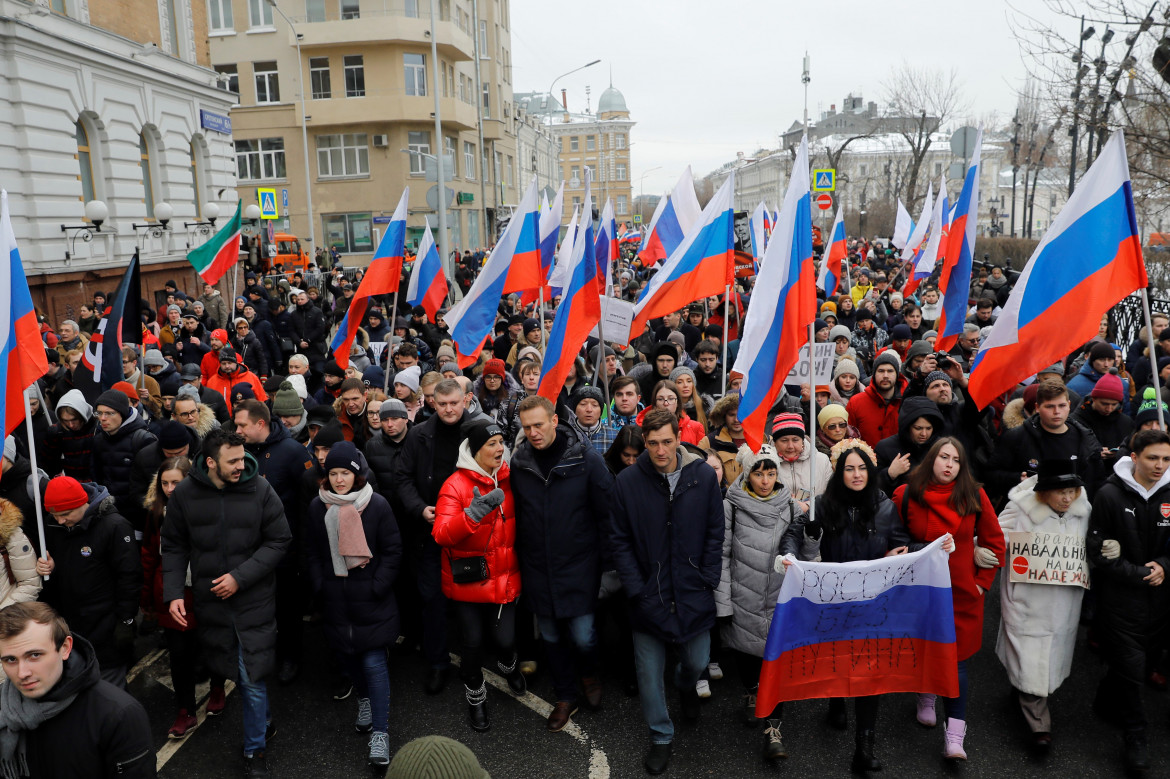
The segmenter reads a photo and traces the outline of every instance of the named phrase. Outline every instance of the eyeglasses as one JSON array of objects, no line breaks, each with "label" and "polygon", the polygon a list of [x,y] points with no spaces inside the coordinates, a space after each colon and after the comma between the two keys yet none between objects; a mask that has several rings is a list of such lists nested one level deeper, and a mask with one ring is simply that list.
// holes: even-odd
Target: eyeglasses
[{"label": "eyeglasses", "polygon": [[116,416],[120,416],[117,412],[109,411],[103,411],[99,410],[94,413],[99,418],[108,418]]},{"label": "eyeglasses", "polygon": [[848,423],[841,422],[837,423],[831,423],[826,425],[824,429],[831,430],[847,429],[848,425],[846,424]]},{"label": "eyeglasses", "polygon": [[176,414],[179,418],[190,419],[196,418],[198,415],[198,409],[184,412],[177,412]]},{"label": "eyeglasses", "polygon": [[130,364],[134,363],[136,361],[132,359],[123,359],[122,362],[123,365]]}]

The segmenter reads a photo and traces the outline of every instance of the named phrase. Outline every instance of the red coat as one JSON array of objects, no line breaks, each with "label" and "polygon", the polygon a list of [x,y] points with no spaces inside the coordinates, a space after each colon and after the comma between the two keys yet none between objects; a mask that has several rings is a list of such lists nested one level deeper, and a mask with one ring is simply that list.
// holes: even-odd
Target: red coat
[{"label": "red coat", "polygon": [[875,446],[883,439],[899,432],[898,419],[903,394],[908,386],[907,380],[899,375],[893,398],[887,402],[875,389],[873,379],[863,391],[851,397],[846,407],[849,419],[849,424],[858,429],[863,440],[871,446]]},{"label": "red coat", "polygon": [[[696,446],[707,436],[707,433],[699,422],[692,420],[684,411],[679,421],[679,434],[680,442],[692,444]],[[645,416],[649,411],[654,410],[652,406],[648,406],[636,415],[636,423],[641,426]]]},{"label": "red coat", "polygon": [[144,576],[140,600],[141,607],[145,610],[153,610],[160,627],[183,632],[194,629],[196,625],[193,608],[193,595],[190,586],[184,589],[184,599],[186,611],[187,627],[181,626],[169,613],[169,603],[163,599],[163,582],[161,560],[161,528],[155,528],[143,542],[140,553]]},{"label": "red coat", "polygon": [[983,629],[984,596],[978,592],[977,586],[982,587],[985,594],[995,580],[996,568],[978,568],[974,561],[974,549],[976,536],[981,547],[992,549],[1002,563],[1006,550],[1005,539],[995,511],[983,490],[979,490],[982,505],[978,514],[959,516],[949,502],[955,483],[928,487],[925,493],[926,506],[912,499],[905,502],[906,510],[903,514],[903,496],[907,488],[905,484],[894,491],[893,500],[912,539],[917,542],[928,543],[950,532],[956,546],[949,559],[958,655],[959,660],[967,659],[980,649]]},{"label": "red coat", "polygon": [[[460,448],[459,466],[441,487],[436,503],[436,516],[432,531],[435,541],[442,547],[441,560],[442,591],[445,596],[455,601],[502,604],[514,601],[520,593],[521,579],[515,548],[516,524],[508,463],[503,463],[497,475],[498,485],[485,475],[466,466],[470,455],[465,441]],[[469,584],[456,584],[452,578],[450,561],[455,558],[482,556],[487,558],[489,578],[483,581]],[[471,504],[475,487],[483,496],[497,486],[505,492],[505,500],[501,507],[476,524],[463,511]]]}]

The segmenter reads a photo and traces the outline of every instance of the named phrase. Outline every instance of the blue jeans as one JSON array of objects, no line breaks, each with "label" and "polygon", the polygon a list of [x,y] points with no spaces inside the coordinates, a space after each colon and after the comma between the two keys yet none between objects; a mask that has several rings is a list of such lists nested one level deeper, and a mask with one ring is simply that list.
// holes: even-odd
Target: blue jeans
[{"label": "blue jeans", "polygon": [[[560,619],[552,617],[537,616],[537,622],[541,636],[546,645],[546,651],[558,701],[575,702],[577,698],[576,679],[578,673],[585,678],[596,674],[596,650],[597,638],[593,613],[576,617]],[[573,645],[563,641],[562,628],[566,628]],[[579,658],[574,662],[573,651],[575,646]]]},{"label": "blue jeans", "polygon": [[966,714],[968,683],[968,676],[967,661],[958,661],[958,675],[959,695],[955,698],[943,698],[945,716],[949,719],[966,720]]},{"label": "blue jeans", "polygon": [[266,730],[270,720],[269,703],[265,681],[253,682],[249,679],[244,662],[242,647],[239,648],[239,681],[238,688],[242,694],[243,704],[244,749],[245,756],[265,751],[266,743]]},{"label": "blue jeans", "polygon": [[359,698],[368,698],[371,702],[373,730],[381,732],[388,732],[389,703],[390,687],[386,648],[381,647],[364,652],[359,655],[349,655],[345,657],[345,663],[355,687]]},{"label": "blue jeans", "polygon": [[[667,643],[654,636],[634,630],[633,635],[634,653],[639,691],[643,714],[649,728],[651,741],[655,743],[671,743],[674,733],[674,727],[668,713],[664,683]],[[692,690],[709,662],[710,632],[705,630],[687,642],[674,645],[678,651],[680,662],[674,673],[674,684],[681,691]]]}]

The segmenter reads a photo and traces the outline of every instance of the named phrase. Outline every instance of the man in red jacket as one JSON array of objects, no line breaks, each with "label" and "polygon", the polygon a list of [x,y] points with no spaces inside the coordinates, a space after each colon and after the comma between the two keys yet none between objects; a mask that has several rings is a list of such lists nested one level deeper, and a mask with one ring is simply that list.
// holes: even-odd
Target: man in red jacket
[{"label": "man in red jacket", "polygon": [[245,382],[251,385],[256,399],[262,401],[267,401],[268,397],[259,378],[244,365],[239,363],[237,354],[231,346],[226,346],[218,352],[219,360],[218,370],[204,385],[223,397],[231,413],[232,404],[232,387],[238,383]]},{"label": "man in red jacket", "polygon": [[898,433],[898,415],[907,382],[899,373],[899,359],[893,351],[885,351],[874,360],[873,376],[864,391],[853,396],[847,406],[850,424],[859,430],[861,438],[873,447],[884,438]]}]

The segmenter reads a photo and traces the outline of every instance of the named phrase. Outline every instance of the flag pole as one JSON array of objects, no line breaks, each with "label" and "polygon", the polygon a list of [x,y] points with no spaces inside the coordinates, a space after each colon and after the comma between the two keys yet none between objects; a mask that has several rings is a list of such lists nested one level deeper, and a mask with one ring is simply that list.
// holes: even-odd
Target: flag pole
[{"label": "flag pole", "polygon": [[814,434],[816,414],[816,391],[814,350],[815,334],[815,322],[808,325],[808,350],[809,370],[808,377],[810,389],[809,408],[808,445],[813,448],[809,455],[810,478],[809,483],[810,488],[809,511],[809,523],[814,522],[815,516],[816,455]]},{"label": "flag pole", "polygon": [[728,351],[728,336],[730,285],[725,285],[723,325],[722,356],[722,391],[726,394],[728,385],[727,381],[728,365],[727,367]]},{"label": "flag pole", "polygon": [[[384,373],[384,394],[390,396],[389,386],[393,363],[392,343],[387,342],[386,353],[387,358]],[[393,297],[391,316],[391,337],[393,334],[398,316],[397,309],[399,291],[396,287]],[[403,336],[404,340],[408,336]]]},{"label": "flag pole", "polygon": [[1152,319],[1147,287],[1142,287],[1141,292],[1144,319],[1146,328],[1148,357],[1151,367],[1151,381],[1156,390],[1156,407],[1159,426],[1162,430],[1166,429],[1164,414],[1161,397],[1161,391],[1158,373],[1157,360],[1155,354],[1155,342],[1152,327]]},{"label": "flag pole", "polygon": [[[48,561],[44,529],[44,522],[41,501],[41,491],[36,449],[36,438],[34,434],[31,409],[28,393],[28,388],[22,393],[29,444],[29,453],[33,484],[33,496],[35,508],[38,534],[42,560]],[[50,579],[48,575],[41,577],[46,581]]]},{"label": "flag pole", "polygon": [[540,332],[540,344],[542,363],[543,358],[547,351],[547,337],[543,323],[544,308],[543,285],[538,289],[538,306],[537,310],[538,316],[537,318]]}]

